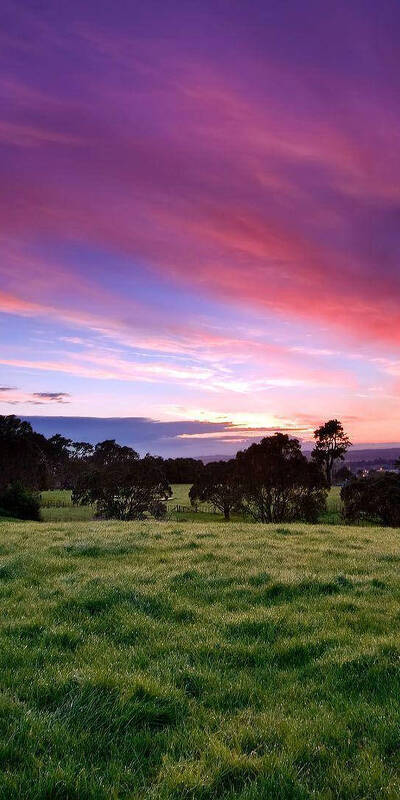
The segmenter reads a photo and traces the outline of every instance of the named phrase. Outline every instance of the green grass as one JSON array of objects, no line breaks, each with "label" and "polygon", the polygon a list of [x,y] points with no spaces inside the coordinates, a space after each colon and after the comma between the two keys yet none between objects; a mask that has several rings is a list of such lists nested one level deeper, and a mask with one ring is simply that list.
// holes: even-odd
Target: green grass
[{"label": "green grass", "polygon": [[41,500],[41,504],[43,508],[51,508],[55,507],[59,508],[64,507],[69,507],[72,505],[71,494],[71,490],[49,490],[41,492],[40,496]]},{"label": "green grass", "polygon": [[[94,506],[72,506],[71,490],[50,490],[41,492],[41,518],[47,522],[70,521],[82,521],[93,520],[95,512]],[[223,521],[223,515],[219,513],[213,513],[210,506],[200,505],[198,513],[190,509],[189,491],[192,484],[172,484],[173,495],[167,503],[168,517],[182,522],[189,521]],[[186,508],[187,510],[178,512],[174,510],[178,505]]]},{"label": "green grass", "polygon": [[0,528],[0,800],[287,800],[397,800],[400,795],[400,532],[389,529],[290,525],[139,523],[1,523]]},{"label": "green grass", "polygon": [[328,495],[327,502],[327,510],[322,516],[321,522],[328,524],[340,524],[341,520],[342,504],[340,494],[341,488],[337,486],[333,486],[330,490]]},{"label": "green grass", "polygon": [[171,498],[168,503],[169,508],[172,508],[179,504],[183,506],[190,506],[189,492],[192,484],[172,484],[171,488],[173,493]]},{"label": "green grass", "polygon": [[[70,490],[49,490],[41,492],[41,503],[43,508],[60,507],[70,507],[72,503]],[[172,497],[168,502],[169,506],[172,507],[178,504],[187,506],[190,505],[189,492],[192,484],[173,484],[171,488],[173,493]]]},{"label": "green grass", "polygon": [[[50,490],[41,493],[41,501],[42,505],[41,512],[42,519],[47,522],[70,521],[85,521],[94,519],[95,508],[91,506],[73,506],[71,500],[71,492],[67,490]],[[199,505],[199,511],[189,510],[176,512],[175,509],[177,505],[190,509],[189,491],[192,484],[172,484],[173,495],[167,504],[168,517],[178,522],[196,521],[201,522],[224,522],[223,515],[219,512],[213,513],[211,507],[206,505]],[[324,524],[338,524],[341,520],[340,487],[332,487],[328,496],[327,509],[321,520]],[[238,521],[239,517],[234,515],[234,519]]]}]

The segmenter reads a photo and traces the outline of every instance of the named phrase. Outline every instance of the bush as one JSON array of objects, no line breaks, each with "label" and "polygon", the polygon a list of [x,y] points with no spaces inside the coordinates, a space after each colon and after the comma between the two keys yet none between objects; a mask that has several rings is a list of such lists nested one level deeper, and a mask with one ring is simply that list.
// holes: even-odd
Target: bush
[{"label": "bush", "polygon": [[308,461],[301,451],[300,440],[290,438],[287,434],[278,433],[250,446],[247,450],[237,453],[237,460],[239,479],[242,487],[243,511],[258,522],[289,522],[293,521],[316,522],[321,513],[326,510],[326,480],[318,463],[314,461]]},{"label": "bush", "polygon": [[[158,519],[166,518],[166,503],[172,493],[171,489],[156,459],[148,455],[142,459],[133,451],[127,453],[126,459],[121,458],[121,450],[129,451],[131,448],[122,448],[113,442],[104,442],[96,447],[94,458],[81,473],[72,494],[72,502],[76,505],[96,505],[96,516],[103,519],[117,519],[122,520],[145,519],[149,514]],[[100,448],[104,451],[107,444],[107,459],[97,457]],[[110,451],[113,457],[109,457]]]},{"label": "bush", "polygon": [[234,459],[229,461],[209,462],[200,473],[190,490],[189,494],[191,505],[195,507],[200,502],[206,502],[210,503],[224,514],[225,520],[229,520],[231,511],[241,511],[243,492],[237,469],[237,463]]},{"label": "bush", "polygon": [[40,520],[40,501],[38,495],[25,488],[19,483],[15,483],[3,491],[0,495],[0,514],[26,520]]},{"label": "bush", "polygon": [[388,472],[374,473],[365,477],[355,477],[344,486],[341,491],[341,496],[344,506],[344,517],[349,522],[356,522],[360,521],[377,522],[385,526],[400,527],[400,475]]}]

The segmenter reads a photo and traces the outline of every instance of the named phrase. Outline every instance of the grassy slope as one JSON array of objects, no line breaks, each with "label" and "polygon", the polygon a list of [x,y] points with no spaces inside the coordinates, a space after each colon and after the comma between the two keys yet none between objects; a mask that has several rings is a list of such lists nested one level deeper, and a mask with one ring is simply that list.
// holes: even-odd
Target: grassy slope
[{"label": "grassy slope", "polygon": [[369,800],[396,800],[400,795],[400,626],[399,533],[388,529],[325,527],[146,523],[0,523],[0,589],[2,610],[0,636],[0,799],[27,800],[154,800],[158,799],[225,800]]},{"label": "grassy slope", "polygon": [[[71,492],[67,490],[42,492],[42,507],[41,514],[44,521],[52,522],[63,521],[81,521],[93,519],[94,511],[92,506],[74,507],[71,503]],[[223,521],[223,515],[199,511],[198,513],[192,512],[174,513],[173,509],[178,505],[190,507],[189,492],[191,484],[172,484],[173,495],[168,504],[169,515],[177,521]],[[324,515],[323,522],[333,524],[340,521],[340,512],[341,504],[339,487],[333,487],[328,496],[327,511]]]},{"label": "grassy slope", "polygon": [[[51,522],[60,521],[75,521],[92,519],[94,514],[94,509],[90,506],[76,507],[72,506],[71,499],[71,491],[67,490],[49,490],[41,493],[42,503],[42,510],[41,512],[43,520]],[[191,484],[174,484],[172,487],[173,495],[168,503],[168,508],[170,512],[178,504],[184,506],[190,506],[189,493]]]}]

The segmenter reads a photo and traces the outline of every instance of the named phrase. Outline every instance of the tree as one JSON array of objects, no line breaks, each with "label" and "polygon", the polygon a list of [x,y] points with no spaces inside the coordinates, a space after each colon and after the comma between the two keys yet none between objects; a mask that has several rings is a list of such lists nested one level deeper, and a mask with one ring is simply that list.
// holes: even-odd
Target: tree
[{"label": "tree", "polygon": [[228,461],[210,462],[199,473],[189,493],[191,504],[195,505],[199,502],[209,502],[223,513],[225,520],[229,520],[231,512],[236,510],[240,510],[242,499],[242,488],[238,477],[237,464],[235,460]]},{"label": "tree", "polygon": [[345,519],[349,522],[354,523],[362,521],[377,522],[383,525],[396,527],[400,527],[400,475],[392,472],[373,472],[366,476],[354,477],[341,489],[341,497],[343,502]]},{"label": "tree", "polygon": [[122,447],[114,442],[106,441],[97,446],[93,455],[86,467],[79,476],[72,494],[72,502],[77,505],[96,505],[96,515],[101,518],[127,520],[144,518],[148,514],[160,519],[166,514],[166,501],[173,494],[163,472],[151,457],[140,459],[137,453],[130,448]]},{"label": "tree", "polygon": [[34,432],[30,424],[13,415],[0,416],[0,491],[17,482],[33,490],[39,490],[47,488],[50,478],[48,454],[48,444],[46,438],[40,434]]},{"label": "tree", "polygon": [[164,470],[169,483],[185,483],[194,484],[198,477],[204,469],[204,465],[201,460],[187,457],[167,458],[163,463]]},{"label": "tree", "polygon": [[0,494],[0,514],[25,520],[40,520],[40,505],[39,496],[23,487],[20,483],[16,482],[4,490]]},{"label": "tree", "polygon": [[342,466],[335,472],[333,477],[336,484],[341,484],[351,479],[353,475],[350,469],[346,466]]},{"label": "tree", "polygon": [[114,440],[105,440],[96,444],[91,461],[99,467],[109,467],[117,465],[125,465],[130,464],[139,459],[139,454],[129,446],[123,446],[119,444]]},{"label": "tree", "polygon": [[71,454],[72,458],[82,461],[87,460],[93,453],[94,449],[93,445],[87,442],[72,442],[71,449]]},{"label": "tree", "polygon": [[264,438],[259,444],[253,444],[246,450],[237,454],[238,471],[243,493],[243,508],[254,520],[262,522],[277,522],[297,520],[315,521],[326,506],[326,482],[321,469],[317,463],[308,461],[302,453],[299,441],[281,433]]},{"label": "tree", "polygon": [[59,489],[66,487],[68,485],[69,469],[70,465],[72,440],[66,438],[59,434],[55,434],[46,441],[46,450],[47,458],[51,475],[51,487]]},{"label": "tree", "polygon": [[312,458],[318,463],[323,466],[326,476],[328,486],[331,487],[332,483],[332,472],[335,461],[339,459],[344,460],[344,456],[351,445],[351,441],[345,432],[340,421],[333,419],[325,423],[315,430],[314,437],[316,443],[312,453]]}]

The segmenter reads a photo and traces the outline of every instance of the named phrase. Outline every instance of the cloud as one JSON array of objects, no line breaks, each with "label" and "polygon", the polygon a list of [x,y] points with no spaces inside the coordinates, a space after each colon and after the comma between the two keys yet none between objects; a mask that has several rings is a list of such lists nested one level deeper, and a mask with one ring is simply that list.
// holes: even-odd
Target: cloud
[{"label": "cloud", "polygon": [[33,397],[38,399],[42,401],[48,401],[52,402],[61,403],[69,402],[68,398],[72,397],[69,393],[65,392],[33,392]]},{"label": "cloud", "polygon": [[10,405],[26,404],[41,405],[56,403],[57,404],[62,404],[70,402],[71,395],[66,392],[34,392],[32,393],[19,390],[15,387],[0,387],[0,393],[4,393],[5,396],[1,398],[3,403]]},{"label": "cloud", "polygon": [[0,121],[0,141],[15,147],[35,147],[52,143],[55,144],[61,144],[70,146],[82,143],[79,138],[66,135],[61,132],[53,131],[38,127],[36,128],[29,125],[8,123]]},{"label": "cloud", "polygon": [[236,425],[229,419],[219,422],[208,420],[194,420],[160,421],[143,417],[119,418],[29,416],[24,418],[30,421],[35,430],[47,436],[59,433],[75,440],[84,440],[93,443],[109,438],[114,438],[121,443],[132,446],[142,453],[149,451],[163,455],[181,455],[190,454],[201,455],[206,451],[210,453],[233,453],[237,450],[278,430],[290,433],[295,436],[308,432],[309,426],[279,425],[262,428],[256,428]]},{"label": "cloud", "polygon": [[[105,381],[114,380],[126,382],[138,382],[154,384],[168,384],[199,388],[206,392],[224,392],[247,395],[251,392],[262,392],[274,389],[318,388],[336,387],[339,381],[342,386],[352,387],[355,383],[351,376],[343,370],[304,367],[300,368],[290,357],[285,358],[283,351],[279,359],[260,360],[260,365],[268,364],[268,374],[261,378],[255,369],[245,376],[240,375],[240,367],[236,366],[236,372],[217,362],[209,361],[206,356],[193,357],[190,364],[182,364],[172,361],[150,360],[128,357],[122,352],[116,351],[111,353],[89,349],[88,352],[64,352],[59,360],[45,361],[20,357],[14,358],[0,357],[0,364],[10,367],[48,372],[59,372],[78,377]],[[240,348],[235,356],[240,359]],[[246,348],[246,344],[242,343],[241,347]]]},{"label": "cloud", "polygon": [[[313,76],[289,61],[283,65],[266,56],[263,65],[263,85],[259,85],[248,53],[241,54],[249,85],[243,88],[224,57],[224,42],[219,64],[180,55],[156,38],[147,38],[147,51],[132,59],[123,33],[106,36],[102,30],[86,34],[82,51],[82,30],[70,32],[69,46],[76,54],[82,69],[80,93],[75,96],[72,117],[70,94],[66,99],[64,114],[58,98],[37,90],[35,104],[27,107],[24,89],[19,90],[28,133],[39,115],[51,122],[62,140],[59,147],[48,147],[41,159],[18,153],[21,181],[12,180],[17,164],[10,152],[10,166],[4,178],[4,233],[27,240],[39,229],[52,239],[69,237],[132,259],[136,271],[142,261],[161,276],[208,296],[232,303],[331,327],[355,338],[400,343],[399,282],[395,249],[389,245],[396,236],[395,210],[400,201],[400,162],[394,155],[399,119],[385,92],[368,94],[363,76],[342,76],[332,68],[321,80],[320,92],[313,89]],[[19,284],[15,310],[35,312],[35,304],[23,292],[33,293],[37,272],[29,280],[29,285]],[[75,290],[87,312],[101,300],[95,292],[91,301],[74,265],[72,276]],[[51,293],[60,282],[69,287],[58,264],[53,267]],[[92,80],[89,60],[100,52],[104,60],[99,61],[95,84]],[[120,61],[127,69],[127,81],[120,83]],[[85,142],[82,147],[68,146],[68,138]],[[380,281],[372,280],[379,266]],[[323,90],[329,91],[329,108]]]},{"label": "cloud", "polygon": [[[395,397],[400,344],[399,210],[400,206],[400,111],[396,101],[400,88],[396,51],[400,28],[400,11],[383,3],[377,43],[372,5],[335,3],[322,11],[319,4],[279,3],[231,4],[227,15],[208,0],[186,8],[172,2],[166,15],[156,0],[149,13],[135,4],[124,12],[124,25],[102,5],[94,11],[73,2],[74,14],[56,17],[43,5],[33,15],[23,3],[3,36],[1,141],[4,152],[0,206],[0,310],[8,316],[2,358],[8,384],[15,370],[63,373],[75,381],[77,412],[96,381],[122,381],[131,387],[137,408],[153,410],[169,403],[202,403],[206,392],[214,409],[279,408],[282,414],[300,406],[338,414],[345,408],[370,424],[371,384],[383,383],[385,425],[397,424]],[[39,351],[32,337],[23,348],[14,330],[31,333],[36,318],[51,332]],[[23,391],[3,392],[4,401],[54,404],[61,401]],[[116,409],[127,391],[114,399]]]}]

